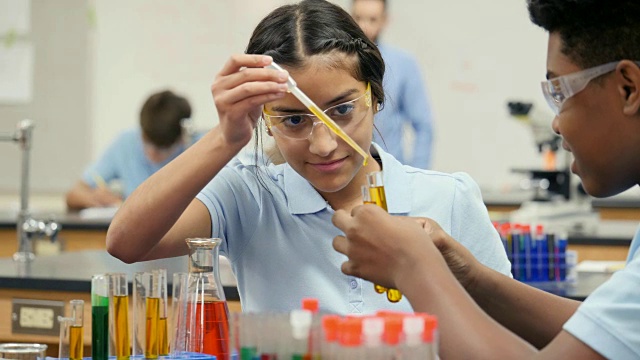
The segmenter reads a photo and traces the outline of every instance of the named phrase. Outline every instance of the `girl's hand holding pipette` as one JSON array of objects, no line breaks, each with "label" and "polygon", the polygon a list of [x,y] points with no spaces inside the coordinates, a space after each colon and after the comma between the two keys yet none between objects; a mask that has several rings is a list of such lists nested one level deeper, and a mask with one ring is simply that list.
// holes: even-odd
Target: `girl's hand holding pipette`
[{"label": "girl's hand holding pipette", "polygon": [[287,89],[286,81],[288,77],[288,73],[272,69],[263,68],[273,62],[270,56],[241,54],[232,56],[217,75],[211,88],[212,93],[219,116],[219,125],[221,132],[227,143],[240,149],[248,143],[251,139],[253,131],[261,114],[263,104],[285,96]]}]

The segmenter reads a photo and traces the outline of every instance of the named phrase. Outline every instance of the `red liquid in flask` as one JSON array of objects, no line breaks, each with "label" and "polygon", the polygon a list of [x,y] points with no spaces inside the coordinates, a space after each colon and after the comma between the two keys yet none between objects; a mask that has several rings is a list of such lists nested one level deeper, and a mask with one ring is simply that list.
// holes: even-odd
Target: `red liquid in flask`
[{"label": "red liquid in flask", "polygon": [[[213,355],[222,360],[228,359],[229,353],[229,345],[228,310],[226,301],[211,301],[196,304],[196,316],[192,319],[187,319],[187,326],[190,326],[189,321],[196,321],[195,326],[195,333],[190,346],[190,351],[198,352]],[[189,315],[192,312],[188,310]]]}]

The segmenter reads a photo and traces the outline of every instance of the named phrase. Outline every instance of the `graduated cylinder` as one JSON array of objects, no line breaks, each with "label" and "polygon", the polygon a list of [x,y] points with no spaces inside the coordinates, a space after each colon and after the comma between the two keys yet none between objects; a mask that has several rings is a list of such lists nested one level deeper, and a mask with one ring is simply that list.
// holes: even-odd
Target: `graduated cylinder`
[{"label": "graduated cylinder", "polygon": [[134,328],[133,355],[143,355],[148,359],[155,359],[162,355],[168,355],[169,351],[167,313],[167,282],[166,269],[158,269],[151,272],[140,272],[135,274],[134,279]]}]

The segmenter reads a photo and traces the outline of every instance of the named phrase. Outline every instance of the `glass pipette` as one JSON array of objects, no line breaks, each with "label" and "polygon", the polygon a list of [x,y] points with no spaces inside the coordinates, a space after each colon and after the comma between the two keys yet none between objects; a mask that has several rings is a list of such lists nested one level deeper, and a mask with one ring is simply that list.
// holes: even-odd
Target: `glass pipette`
[{"label": "glass pipette", "polygon": [[[363,165],[367,165],[368,154],[353,140],[328,116],[303,92],[298,88],[296,83],[290,75],[287,80],[288,93],[290,92],[333,132],[341,138],[355,150],[363,156]],[[285,71],[283,68],[274,62],[264,67],[281,71]]]}]

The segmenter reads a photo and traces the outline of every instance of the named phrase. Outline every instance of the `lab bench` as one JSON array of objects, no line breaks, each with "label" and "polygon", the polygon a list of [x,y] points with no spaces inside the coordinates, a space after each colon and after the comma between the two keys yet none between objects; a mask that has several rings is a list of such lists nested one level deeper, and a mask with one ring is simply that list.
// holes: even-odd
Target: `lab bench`
[{"label": "lab bench", "polygon": [[[568,238],[569,248],[578,252],[578,261],[587,260],[626,260],[629,246],[637,228],[640,223],[640,200],[612,198],[592,199],[592,207],[599,215],[601,220],[594,233],[580,234],[569,234]],[[510,194],[497,194],[489,193],[483,195],[484,202],[490,212],[497,213],[507,213],[518,209],[524,201],[528,201],[527,197]]]},{"label": "lab bench", "polygon": [[[18,247],[16,228],[16,214],[0,210],[0,343],[10,342],[39,343],[48,345],[47,356],[58,357],[58,336],[23,334],[12,334],[12,299],[42,300],[57,300],[68,304],[69,300],[76,299],[85,300],[85,323],[90,325],[91,313],[91,275],[110,272],[126,272],[131,283],[134,272],[163,268],[167,269],[168,288],[170,292],[173,272],[187,272],[187,258],[182,257],[130,264],[125,264],[107,253],[105,241],[106,233],[110,223],[110,219],[88,219],[81,217],[78,213],[44,212],[34,213],[33,216],[39,219],[52,219],[62,226],[56,240],[53,244],[48,239],[37,240],[34,246],[36,258],[29,268],[19,268],[11,257]],[[235,281],[228,262],[221,261],[220,274],[230,311],[240,311],[240,303]],[[84,345],[91,344],[91,326],[84,326]],[[85,345],[85,356],[91,356],[90,347]]]},{"label": "lab bench", "polygon": [[[91,344],[91,326],[89,326],[91,317],[91,276],[95,274],[114,272],[126,273],[130,282],[136,272],[163,268],[167,270],[168,290],[170,296],[173,274],[177,272],[186,272],[188,263],[186,256],[130,264],[126,264],[113,257],[103,250],[87,250],[74,252],[66,252],[51,256],[39,256],[27,267],[21,267],[10,258],[0,258],[0,343],[11,342],[35,342],[49,345],[47,355],[57,357],[58,336],[52,336],[12,333],[12,299],[43,300],[53,300],[62,301],[66,304],[73,299],[80,299],[85,301],[84,314],[85,323],[84,332],[84,344]],[[221,260],[219,271],[224,292],[230,311],[240,311],[239,295],[229,263]],[[85,346],[85,351],[90,351],[90,346]]]},{"label": "lab bench", "polygon": [[[0,259],[0,342],[17,342],[42,343],[48,345],[48,356],[57,357],[58,336],[12,334],[11,327],[12,299],[28,299],[57,300],[68,304],[69,300],[80,299],[85,301],[84,316],[86,325],[84,331],[85,355],[90,356],[91,332],[90,320],[91,316],[91,280],[93,274],[109,272],[125,272],[131,280],[135,272],[163,268],[167,269],[167,277],[170,282],[173,273],[185,271],[187,264],[185,257],[157,260],[126,265],[101,250],[66,252],[59,255],[37,257],[29,269],[19,268],[11,258]],[[578,300],[582,300],[601,284],[609,278],[611,274],[595,273],[578,273],[576,284],[554,284],[536,285],[542,289],[561,296]],[[220,266],[220,277],[230,311],[240,311],[239,299],[235,282],[229,266]],[[167,289],[171,289],[170,283]]]},{"label": "lab bench", "polygon": [[[54,213],[43,212],[32,214],[39,219],[53,219],[61,225],[61,230],[57,237],[57,242],[50,244],[48,240],[39,240],[35,245],[37,253],[39,246],[43,252],[47,253],[63,251],[76,251],[94,249],[105,249],[105,236],[110,223],[109,219],[84,219],[77,213],[54,212]],[[6,211],[0,211],[0,258],[12,256],[18,249],[18,245],[16,231],[16,222],[17,214]]]},{"label": "lab bench", "polygon": [[[108,272],[126,272],[131,280],[134,272],[162,268],[167,268],[169,283],[174,272],[187,271],[187,262],[185,257],[144,262],[127,265],[109,255],[105,249],[105,237],[109,224],[109,220],[83,219],[77,214],[54,214],[53,218],[62,225],[57,245],[59,249],[49,256],[38,254],[29,271],[18,269],[10,257],[17,249],[15,216],[0,212],[0,342],[35,342],[49,344],[48,356],[57,356],[58,337],[51,336],[11,334],[11,306],[13,298],[30,299],[59,300],[67,303],[72,299],[81,299],[90,304],[91,275]],[[628,248],[638,221],[632,217],[627,220],[610,220],[602,221],[596,233],[587,235],[569,235],[569,248],[578,251],[578,260],[625,260]],[[609,278],[610,274],[588,273],[579,273],[577,282],[572,286],[539,285],[543,290],[573,299],[582,300],[598,286]],[[221,261],[220,273],[230,311],[240,311],[240,303],[235,281],[228,263],[223,266]],[[85,344],[90,344],[91,331],[89,325],[85,329]],[[91,319],[91,306],[85,306],[85,319]],[[628,204],[630,212],[640,214],[640,210]],[[506,204],[485,202],[490,210],[496,205]],[[35,214],[41,218],[49,218],[43,214]],[[514,209],[520,205],[513,202]]]},{"label": "lab bench", "polygon": [[[625,198],[606,198],[602,199],[592,199],[592,208],[599,213],[602,220],[632,220],[640,222],[640,200]],[[497,194],[489,193],[483,195],[484,202],[489,211],[506,212],[517,210],[523,202],[528,200],[528,197],[523,195],[503,194]]]}]

